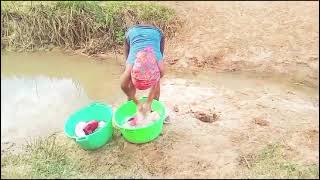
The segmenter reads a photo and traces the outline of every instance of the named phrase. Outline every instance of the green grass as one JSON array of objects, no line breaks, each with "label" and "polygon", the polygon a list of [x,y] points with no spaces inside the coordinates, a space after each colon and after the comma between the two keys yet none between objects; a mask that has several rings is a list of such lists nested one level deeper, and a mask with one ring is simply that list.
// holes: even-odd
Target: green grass
[{"label": "green grass", "polygon": [[[67,139],[64,134],[60,134],[60,136],[54,135],[50,137],[37,139],[30,141],[26,146],[23,153],[17,153],[13,154],[9,152],[4,152],[1,156],[1,178],[92,178],[131,178],[152,177],[153,172],[148,168],[151,164],[144,166],[142,162],[131,154],[124,154],[122,148],[126,142],[119,135],[111,142],[100,149],[95,151],[85,151],[79,148],[71,139]],[[319,164],[309,165],[303,165],[295,162],[287,157],[283,146],[276,144],[272,144],[253,154],[249,155],[241,162],[248,168],[239,168],[241,174],[236,177],[247,178],[319,178]]]},{"label": "green grass", "polygon": [[181,24],[180,20],[178,19],[174,10],[162,5],[152,3],[113,1],[107,2],[85,1],[69,1],[47,2],[11,2],[3,1],[1,8],[1,45],[2,49],[23,51],[32,50],[47,49],[56,46],[64,48],[79,49],[83,49],[86,54],[93,54],[105,51],[112,48],[117,48],[123,44],[125,32],[127,28],[135,24],[139,24],[143,23],[152,24],[162,29],[167,37],[172,37]]},{"label": "green grass", "polygon": [[59,134],[44,138],[39,138],[32,140],[23,148],[24,152],[14,153],[7,151],[1,154],[1,178],[138,178],[142,175],[132,171],[141,171],[137,167],[141,162],[128,158],[128,155],[123,154],[121,148],[125,142],[124,140],[119,137],[118,141],[114,141],[107,144],[103,147],[95,151],[87,151],[83,150],[72,140],[68,138],[63,134]]},{"label": "green grass", "polygon": [[29,143],[26,147],[26,152],[21,154],[16,154],[6,153],[5,155],[1,155],[1,169],[2,167],[1,176],[3,178],[66,178],[71,177],[78,176],[80,168],[77,162],[73,161],[71,158],[66,155],[67,149],[63,146],[61,144],[57,144],[56,138],[53,136],[48,138],[42,139],[36,139]]},{"label": "green grass", "polygon": [[252,154],[242,161],[248,168],[246,173],[245,173],[248,178],[319,178],[319,164],[311,165],[303,165],[296,163],[291,160],[286,158],[286,154],[282,145],[276,144],[271,144],[266,147],[256,154]]}]

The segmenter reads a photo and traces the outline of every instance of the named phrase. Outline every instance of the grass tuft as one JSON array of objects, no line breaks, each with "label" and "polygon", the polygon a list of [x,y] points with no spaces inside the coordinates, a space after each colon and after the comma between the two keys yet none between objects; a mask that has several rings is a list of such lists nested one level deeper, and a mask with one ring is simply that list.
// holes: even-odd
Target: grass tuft
[{"label": "grass tuft", "polygon": [[2,2],[1,11],[1,49],[25,51],[43,49],[47,49],[56,46],[64,48],[77,49],[84,49],[84,53],[91,54],[100,53],[112,48],[117,48],[123,44],[126,29],[132,25],[144,23],[155,25],[163,30],[167,37],[172,37],[177,29],[181,26],[181,22],[177,17],[175,11],[167,7],[153,3],[112,1],[108,2],[84,1],[69,1],[47,2],[7,2]]},{"label": "grass tuft", "polygon": [[253,154],[246,156],[250,158],[241,161],[246,163],[248,170],[246,174],[249,178],[290,178],[288,179],[295,178],[319,178],[319,164],[309,165],[302,165],[294,162],[286,158],[284,149],[281,145],[277,144],[271,144],[266,147],[256,154]]},{"label": "grass tuft", "polygon": [[2,178],[64,178],[73,177],[79,175],[79,167],[76,162],[69,158],[66,154],[67,150],[63,145],[56,143],[57,141],[55,135],[47,138],[39,138],[28,142],[25,148],[26,152],[22,154],[13,154],[7,153],[1,156],[1,166],[3,169],[1,175]]}]

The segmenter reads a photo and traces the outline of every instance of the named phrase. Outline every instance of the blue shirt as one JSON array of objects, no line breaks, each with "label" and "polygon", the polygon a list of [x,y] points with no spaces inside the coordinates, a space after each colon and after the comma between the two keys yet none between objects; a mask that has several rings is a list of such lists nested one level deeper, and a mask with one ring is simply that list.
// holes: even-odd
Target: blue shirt
[{"label": "blue shirt", "polygon": [[157,58],[157,62],[162,61],[163,56],[161,52],[160,47],[161,38],[163,37],[163,33],[157,28],[152,26],[147,26],[137,25],[139,26],[134,26],[128,29],[126,33],[126,37],[130,48],[127,60],[128,63],[133,64],[134,64],[136,55],[136,53],[151,45],[154,51]]}]

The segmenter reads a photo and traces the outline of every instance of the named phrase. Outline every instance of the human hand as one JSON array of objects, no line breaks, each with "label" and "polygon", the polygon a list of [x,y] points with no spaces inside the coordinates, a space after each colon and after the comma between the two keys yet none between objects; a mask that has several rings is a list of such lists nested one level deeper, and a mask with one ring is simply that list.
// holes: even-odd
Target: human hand
[{"label": "human hand", "polygon": [[134,95],[132,99],[135,104],[139,107],[139,104],[142,104],[140,103],[139,102],[135,96]]},{"label": "human hand", "polygon": [[147,112],[151,112],[151,103],[149,103],[148,101],[144,103],[143,106],[144,112],[149,113]]},{"label": "human hand", "polygon": [[139,103],[137,104],[138,110],[138,112],[143,112],[143,103]]},{"label": "human hand", "polygon": [[145,116],[146,115],[151,111],[151,107],[150,103],[146,103],[148,102],[144,103],[139,103],[138,106],[138,112]]}]

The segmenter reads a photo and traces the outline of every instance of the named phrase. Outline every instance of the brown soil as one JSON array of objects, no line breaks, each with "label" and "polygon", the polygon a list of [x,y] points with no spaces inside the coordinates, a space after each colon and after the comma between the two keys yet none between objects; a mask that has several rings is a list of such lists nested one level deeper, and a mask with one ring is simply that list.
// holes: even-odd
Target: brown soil
[{"label": "brown soil", "polygon": [[[221,84],[214,87],[206,86],[202,87],[197,84],[176,81],[167,83],[162,87],[163,91],[162,99],[170,108],[171,94],[176,94],[174,103],[179,104],[179,109],[191,109],[198,108],[196,115],[185,110],[177,112],[170,125],[166,127],[162,140],[170,144],[169,148],[162,148],[155,150],[163,152],[160,159],[150,166],[160,168],[157,173],[167,177],[191,178],[189,177],[206,178],[212,177],[219,178],[232,178],[239,167],[239,160],[243,152],[254,154],[268,143],[277,142],[284,143],[288,149],[294,149],[292,158],[303,163],[318,164],[319,153],[318,142],[314,140],[319,138],[318,131],[312,131],[309,141],[305,141],[305,136],[300,136],[313,127],[318,130],[319,124],[318,95],[314,100],[286,90],[274,91],[270,88],[263,88],[265,81],[257,82],[256,87],[246,87],[244,83],[235,88],[224,88]],[[160,2],[175,8],[184,19],[186,24],[176,37],[167,43],[165,60],[176,72],[182,72],[194,70],[195,72],[205,69],[211,69],[215,71],[247,71],[264,72],[274,74],[287,75],[297,80],[300,85],[306,84],[318,87],[319,73],[319,2]],[[203,110],[207,107],[215,107],[214,111],[221,112],[219,120],[212,123],[201,123],[198,119],[209,122],[214,121],[210,113]],[[180,92],[189,92],[182,96]]]},{"label": "brown soil", "polygon": [[203,122],[210,123],[214,122],[218,120],[218,115],[216,113],[210,112],[206,112],[199,111],[195,112],[191,112],[194,114],[194,117]]},{"label": "brown soil", "polygon": [[254,118],[254,123],[259,125],[262,126],[268,126],[269,125],[269,121],[266,120],[259,117],[258,118]]},{"label": "brown soil", "polygon": [[319,2],[183,2],[160,2],[176,9],[185,22],[184,28],[178,32],[176,38],[167,43],[166,52],[166,59],[169,64],[174,65],[176,69],[187,68],[195,69],[204,68],[214,68],[215,70],[228,71],[245,70],[283,74],[294,76],[305,83],[318,85],[319,73]]}]

